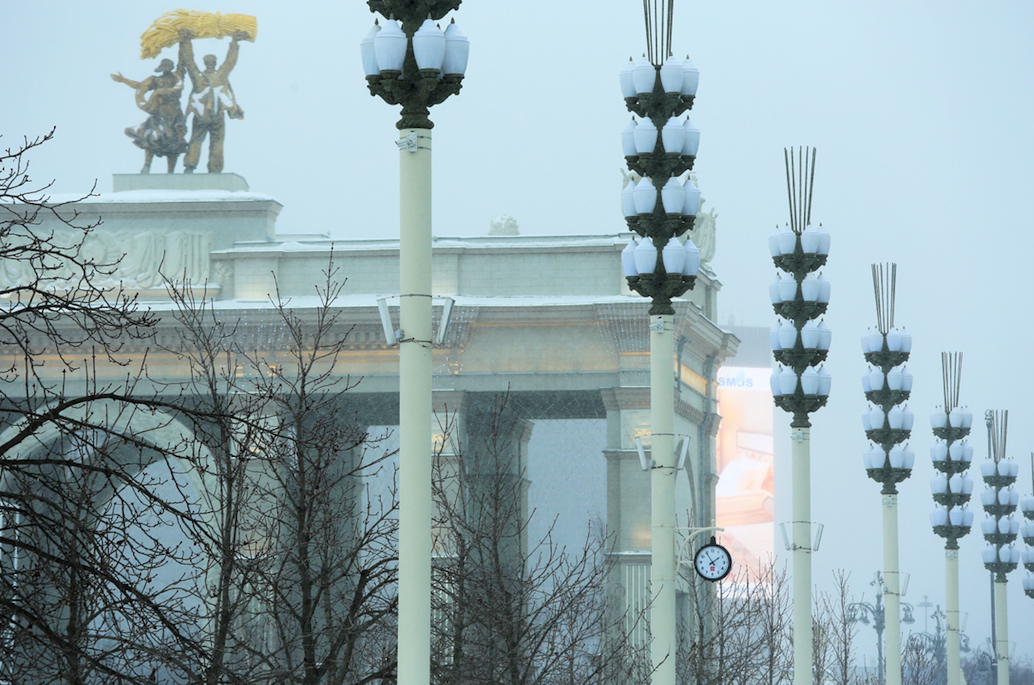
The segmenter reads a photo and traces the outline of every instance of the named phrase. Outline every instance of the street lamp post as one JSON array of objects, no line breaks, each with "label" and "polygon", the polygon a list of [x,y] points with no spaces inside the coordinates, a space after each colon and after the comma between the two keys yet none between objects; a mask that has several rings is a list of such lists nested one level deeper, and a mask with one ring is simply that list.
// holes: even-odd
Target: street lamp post
[{"label": "street lamp post", "polygon": [[402,106],[397,145],[400,150],[400,330],[399,495],[400,501],[399,524],[398,684],[403,685],[426,685],[430,679],[431,472],[432,429],[431,186],[431,123],[428,109],[460,91],[469,53],[469,43],[453,22],[443,33],[435,23],[460,5],[461,0],[367,0],[371,11],[382,15],[360,45],[362,61],[371,95],[379,96],[389,104]]},{"label": "street lamp post", "polygon": [[914,452],[906,445],[900,446],[910,435],[914,417],[905,403],[910,395],[913,375],[904,367],[911,348],[911,335],[894,327],[894,311],[896,287],[896,264],[874,265],[872,271],[877,312],[877,331],[872,331],[863,338],[863,350],[866,361],[875,366],[862,378],[866,399],[875,406],[863,418],[866,435],[872,444],[864,457],[866,472],[869,477],[882,484],[883,524],[885,599],[888,614],[892,617],[886,627],[886,682],[890,685],[901,685],[901,628],[898,620],[901,595],[899,561],[897,495],[896,485],[909,477],[914,463]]},{"label": "street lamp post", "polygon": [[[1029,496],[1022,499],[1020,506],[1025,519],[1021,525],[1021,534],[1027,547],[1023,552],[1022,560],[1028,573],[1023,580],[1023,588],[1026,595],[1034,600],[1034,496]],[[1032,487],[1034,487],[1034,452],[1031,456],[1032,478]]]},{"label": "street lamp post", "polygon": [[1019,493],[1013,487],[1017,477],[1019,466],[1017,462],[1005,459],[1008,422],[1008,411],[989,411],[985,415],[989,437],[989,460],[981,465],[981,474],[987,487],[981,497],[986,517],[982,525],[986,546],[982,555],[985,566],[994,576],[995,599],[994,606],[996,639],[997,679],[999,685],[1009,685],[1008,617],[1007,610],[1007,574],[1018,567],[1022,552],[1013,544],[1020,530],[1020,519],[1012,515],[1019,505]]},{"label": "street lamp post", "polygon": [[[871,620],[877,636],[878,662],[878,681],[881,685],[887,681],[885,668],[884,651],[884,632],[889,624],[886,620],[886,616],[891,607],[884,605],[883,600],[887,593],[884,576],[877,572],[874,579],[870,584],[876,588],[875,603],[857,602],[848,605],[848,620],[852,622],[857,621],[867,625]],[[907,603],[898,603],[898,610],[904,610],[904,617],[890,622],[893,623],[902,621],[907,624],[914,623],[913,606]],[[890,614],[897,618],[898,614]]]},{"label": "street lamp post", "polygon": [[635,115],[622,134],[622,145],[628,168],[641,179],[622,190],[622,209],[628,226],[640,239],[631,241],[622,254],[623,268],[630,290],[650,299],[651,421],[651,617],[653,684],[675,685],[676,629],[675,487],[673,362],[674,358],[674,309],[670,301],[694,287],[701,254],[688,236],[682,244],[678,238],[692,230],[701,194],[691,179],[680,182],[678,177],[692,169],[699,142],[699,131],[689,120],[679,121],[678,117],[692,108],[700,74],[692,62],[671,56],[672,0],[645,4],[648,55],[626,65],[619,78],[627,109]]},{"label": "street lamp post", "polygon": [[782,321],[772,332],[773,355],[782,368],[771,377],[775,405],[792,414],[791,430],[792,448],[792,518],[794,685],[811,685],[813,665],[812,595],[810,477],[810,415],[826,404],[830,388],[831,377],[821,364],[828,354],[831,332],[824,322],[815,323],[815,319],[825,313],[829,299],[829,282],[822,276],[813,275],[826,261],[829,249],[829,235],[823,228],[816,229],[810,225],[815,149],[799,152],[799,164],[795,164],[791,151],[784,151],[791,218],[789,228],[775,233],[769,239],[771,255],[780,274],[770,289],[773,308]]},{"label": "street lamp post", "polygon": [[942,369],[944,404],[931,414],[932,430],[938,440],[931,449],[932,464],[939,473],[931,480],[931,490],[937,506],[930,515],[934,533],[945,539],[947,624],[946,643],[947,685],[958,685],[961,681],[961,644],[960,629],[958,540],[970,532],[974,515],[967,505],[972,493],[973,481],[966,472],[972,463],[973,449],[966,439],[972,426],[972,413],[958,406],[963,353],[942,353]]},{"label": "street lamp post", "polygon": [[[919,633],[914,633],[909,636],[909,643],[916,645],[933,655],[939,668],[943,668],[946,660],[947,648],[947,633],[943,623],[946,619],[946,615],[938,605],[932,616],[935,620],[935,631],[931,633],[927,631]],[[969,652],[968,637],[964,633],[965,627],[964,620],[960,630],[961,642],[961,651]]]}]

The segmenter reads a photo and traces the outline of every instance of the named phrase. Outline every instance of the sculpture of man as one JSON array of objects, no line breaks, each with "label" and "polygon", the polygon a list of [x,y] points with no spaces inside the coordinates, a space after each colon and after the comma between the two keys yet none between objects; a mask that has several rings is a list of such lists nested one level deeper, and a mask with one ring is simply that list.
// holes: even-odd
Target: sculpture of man
[{"label": "sculpture of man", "polygon": [[145,151],[145,161],[140,173],[149,173],[154,155],[167,158],[168,173],[174,173],[177,157],[187,149],[185,117],[180,106],[180,97],[183,87],[182,78],[174,72],[174,63],[169,59],[164,59],[154,71],[160,75],[148,77],[138,82],[127,79],[119,73],[110,75],[114,81],[126,84],[136,90],[136,100],[138,107],[149,114],[148,119],[136,128],[130,127],[125,129],[126,135],[133,139],[133,143]]},{"label": "sculpture of man", "polygon": [[216,69],[216,57],[210,54],[203,57],[204,71],[199,70],[194,62],[191,40],[195,35],[188,29],[180,29],[180,34],[178,74],[182,75],[185,71],[190,77],[193,86],[186,114],[194,113],[190,141],[184,161],[184,173],[193,173],[199,161],[202,143],[207,135],[209,148],[208,173],[220,173],[223,168],[223,145],[225,134],[225,124],[224,113],[233,119],[243,119],[244,112],[237,104],[228,78],[237,61],[240,40],[249,38],[246,32],[238,31],[233,34],[232,41],[222,66]]}]

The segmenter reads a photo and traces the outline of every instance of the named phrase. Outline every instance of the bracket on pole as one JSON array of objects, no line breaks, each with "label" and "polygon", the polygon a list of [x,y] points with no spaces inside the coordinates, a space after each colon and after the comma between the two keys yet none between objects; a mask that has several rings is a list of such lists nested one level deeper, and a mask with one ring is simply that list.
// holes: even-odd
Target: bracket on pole
[{"label": "bracket on pole", "polygon": [[418,148],[418,135],[414,130],[407,133],[406,138],[401,138],[395,142],[400,150],[404,150],[413,153],[417,152]]}]

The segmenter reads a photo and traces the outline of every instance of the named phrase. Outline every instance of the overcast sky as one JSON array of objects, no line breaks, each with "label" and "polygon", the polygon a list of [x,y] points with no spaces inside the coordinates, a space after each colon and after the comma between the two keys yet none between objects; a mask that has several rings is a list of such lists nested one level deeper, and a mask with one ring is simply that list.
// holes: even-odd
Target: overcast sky
[{"label": "overcast sky", "polygon": [[[766,287],[774,274],[765,243],[770,230],[787,219],[782,147],[808,145],[819,148],[813,216],[833,233],[830,262],[833,396],[813,422],[813,517],[827,525],[814,576],[823,583],[834,567],[849,569],[858,592],[881,564],[879,487],[864,477],[860,334],[875,323],[869,264],[892,260],[899,264],[897,322],[913,332],[916,474],[901,486],[902,567],[914,576],[906,601],[944,603],[943,544],[929,532],[929,410],[941,402],[940,351],[965,352],[961,400],[974,410],[977,459],[985,458],[984,409],[1010,409],[1010,455],[1023,460],[1019,489],[1031,491],[1030,453],[1034,449],[1030,215],[1034,65],[1034,4],[1020,1],[978,3],[886,0],[852,3],[805,0],[789,2],[676,2],[674,48],[690,55],[702,73],[693,118],[703,134],[696,168],[705,200],[719,212],[716,271],[723,284],[720,324],[772,325]],[[616,77],[627,58],[646,49],[639,1],[468,0],[455,17],[473,45],[463,93],[434,108],[435,233],[440,236],[484,235],[492,218],[514,215],[524,235],[625,232],[619,209],[622,160],[619,133],[628,119]],[[283,203],[279,232],[315,232],[343,238],[397,237],[398,155],[394,144],[398,109],[368,95],[357,47],[373,20],[364,2],[305,3],[241,0],[228,5],[194,8],[252,14],[258,18],[258,41],[244,44],[231,82],[247,118],[227,122],[226,168]],[[144,120],[128,87],[110,81],[112,71],[137,80],[151,73],[158,60],[140,61],[139,35],[172,4],[150,0],[93,3],[5,1],[0,28],[0,51],[6,68],[0,130],[7,145],[57,126],[58,139],[32,158],[37,179],[55,178],[55,192],[111,191],[111,173],[136,173],[144,156],[122,132]],[[983,544],[977,527],[962,543],[964,604],[974,645],[989,635],[989,584],[978,558]],[[1010,635],[1023,653],[1034,654],[1034,601],[1022,596],[1022,569],[1010,575]],[[198,41],[196,55],[214,52],[221,62],[229,41]],[[776,444],[786,443],[788,419],[779,414]],[[863,643],[875,640],[863,626]]]}]

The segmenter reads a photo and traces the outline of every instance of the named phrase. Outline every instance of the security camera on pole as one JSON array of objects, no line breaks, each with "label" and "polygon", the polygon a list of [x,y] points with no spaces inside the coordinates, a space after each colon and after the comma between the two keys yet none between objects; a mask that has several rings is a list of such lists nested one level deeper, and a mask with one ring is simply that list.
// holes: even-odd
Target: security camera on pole
[{"label": "security camera on pole", "polygon": [[779,273],[770,290],[773,308],[781,320],[771,334],[773,354],[781,369],[771,377],[775,405],[792,414],[791,430],[792,448],[792,538],[794,685],[811,685],[813,663],[811,554],[819,544],[812,541],[810,495],[810,415],[825,405],[830,391],[831,375],[820,365],[827,357],[832,332],[824,322],[814,321],[826,312],[831,286],[824,276],[815,274],[826,262],[829,250],[829,234],[820,226],[816,228],[810,224],[814,172],[815,149],[800,149],[796,162],[791,151],[784,151],[791,219],[789,228],[778,229],[769,238],[770,252]]},{"label": "security camera on pole", "polygon": [[904,366],[911,350],[911,335],[894,327],[894,311],[896,287],[896,264],[873,265],[872,271],[877,310],[877,329],[868,333],[862,340],[864,357],[872,366],[862,380],[866,398],[871,403],[869,412],[863,415],[863,423],[871,446],[864,456],[867,476],[882,484],[884,566],[883,581],[877,591],[883,591],[886,617],[886,682],[890,685],[902,684],[900,602],[904,590],[900,580],[898,535],[897,484],[910,477],[915,453],[904,442],[910,437],[914,416],[905,403],[910,396],[912,376]]},{"label": "security camera on pole", "polygon": [[938,439],[930,451],[934,468],[939,472],[931,481],[932,496],[937,506],[930,515],[934,533],[945,539],[947,624],[946,641],[947,685],[959,685],[961,681],[961,639],[959,593],[959,540],[970,532],[974,516],[968,505],[973,489],[973,482],[967,473],[972,462],[973,448],[965,438],[970,434],[973,413],[958,405],[963,353],[946,353],[942,354],[944,407],[937,407],[931,415],[932,432]]}]

